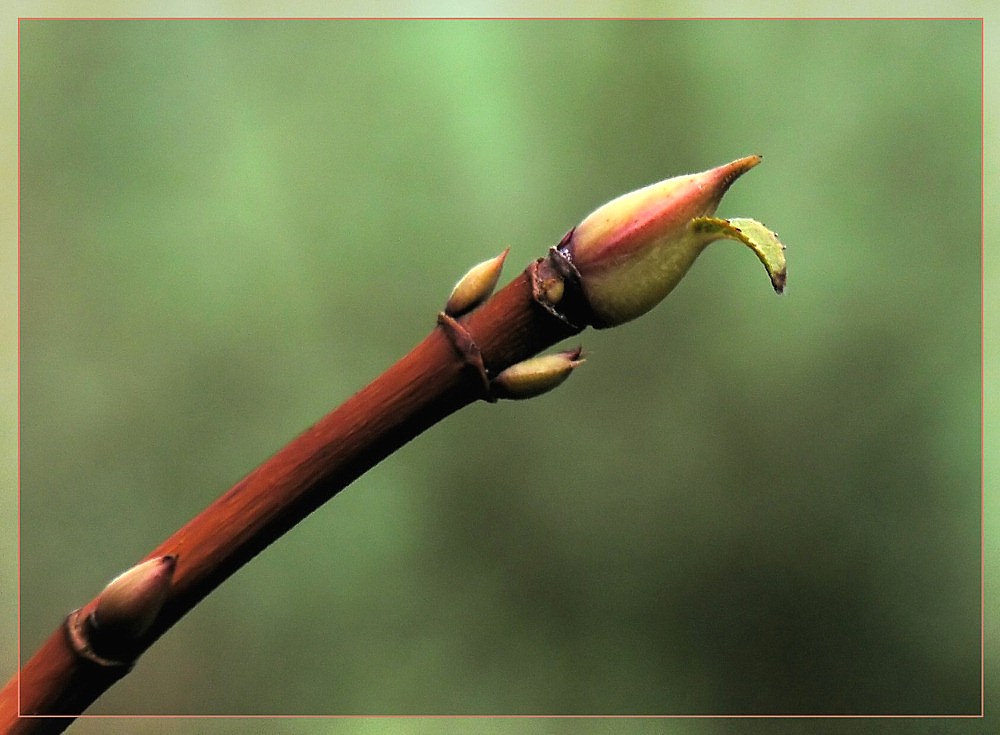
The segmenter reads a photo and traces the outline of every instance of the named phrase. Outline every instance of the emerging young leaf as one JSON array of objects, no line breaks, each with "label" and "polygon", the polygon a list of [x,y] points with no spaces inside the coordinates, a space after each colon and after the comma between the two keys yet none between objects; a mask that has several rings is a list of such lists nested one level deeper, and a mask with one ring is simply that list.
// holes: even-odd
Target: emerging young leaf
[{"label": "emerging young leaf", "polygon": [[693,220],[691,224],[693,230],[702,235],[710,236],[714,239],[728,239],[744,243],[753,250],[768,272],[774,289],[778,293],[782,293],[785,285],[787,272],[784,252],[785,248],[775,233],[756,220],[744,218],[733,218],[728,220],[709,217],[701,217]]}]

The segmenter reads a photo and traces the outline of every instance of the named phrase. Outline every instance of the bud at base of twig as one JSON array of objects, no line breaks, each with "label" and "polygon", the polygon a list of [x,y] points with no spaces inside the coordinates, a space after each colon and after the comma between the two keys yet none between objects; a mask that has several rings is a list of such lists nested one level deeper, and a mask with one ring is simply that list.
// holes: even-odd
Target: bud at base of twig
[{"label": "bud at base of twig", "polygon": [[164,605],[178,558],[173,554],[153,558],[134,566],[111,581],[98,596],[88,616],[78,609],[67,618],[67,628],[74,650],[83,657],[105,666],[130,666],[129,649],[149,630]]}]

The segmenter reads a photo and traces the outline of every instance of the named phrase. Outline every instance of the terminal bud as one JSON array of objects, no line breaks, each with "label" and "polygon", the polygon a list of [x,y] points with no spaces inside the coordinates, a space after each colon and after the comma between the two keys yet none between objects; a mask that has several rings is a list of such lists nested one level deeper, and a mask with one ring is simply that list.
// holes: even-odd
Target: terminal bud
[{"label": "terminal bud", "polygon": [[734,181],[761,161],[755,154],[700,173],[671,178],[621,196],[597,209],[566,235],[556,250],[576,268],[582,289],[591,310],[591,324],[598,328],[615,326],[640,316],[658,303],[674,288],[707,245],[718,239],[735,239],[752,247],[767,268],[777,289],[779,280],[783,286],[785,268],[783,247],[769,243],[774,234],[753,220],[716,220],[711,217],[723,196]]}]

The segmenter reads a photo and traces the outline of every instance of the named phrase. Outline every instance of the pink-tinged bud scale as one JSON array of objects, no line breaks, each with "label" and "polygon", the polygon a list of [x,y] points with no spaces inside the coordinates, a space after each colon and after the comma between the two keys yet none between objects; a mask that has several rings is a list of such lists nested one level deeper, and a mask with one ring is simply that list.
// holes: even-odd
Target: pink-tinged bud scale
[{"label": "pink-tinged bud scale", "polygon": [[[775,281],[774,270],[784,271],[784,257],[780,254],[780,263],[773,258],[774,247],[767,246],[768,261],[753,243],[757,230],[753,228],[697,227],[694,223],[704,220],[714,213],[723,196],[734,181],[762,161],[755,154],[697,174],[674,177],[618,197],[594,211],[566,236],[558,247],[559,252],[572,263],[579,275],[580,284],[589,306],[592,325],[598,328],[615,326],[640,316],[661,301],[676,285],[708,244],[717,239],[735,239],[753,247]],[[743,237],[743,229],[752,233]]]}]

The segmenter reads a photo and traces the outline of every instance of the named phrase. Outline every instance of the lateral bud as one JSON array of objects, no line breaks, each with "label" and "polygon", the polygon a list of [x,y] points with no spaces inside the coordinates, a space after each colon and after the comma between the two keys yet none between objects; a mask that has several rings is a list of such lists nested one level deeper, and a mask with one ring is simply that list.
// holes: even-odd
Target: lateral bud
[{"label": "lateral bud", "polygon": [[494,397],[514,400],[531,398],[554,389],[564,381],[574,369],[585,361],[581,356],[581,347],[576,349],[547,355],[538,356],[515,364],[502,371],[491,383],[491,389]]},{"label": "lateral bud", "polygon": [[507,248],[497,256],[474,266],[457,282],[447,302],[444,310],[447,315],[453,317],[458,317],[473,310],[489,297],[497,285],[509,248]]}]

